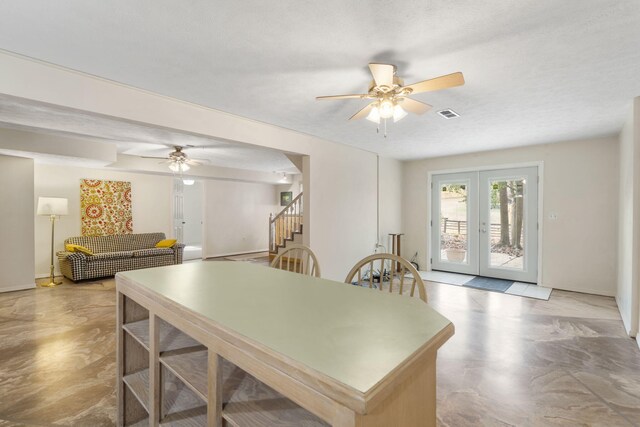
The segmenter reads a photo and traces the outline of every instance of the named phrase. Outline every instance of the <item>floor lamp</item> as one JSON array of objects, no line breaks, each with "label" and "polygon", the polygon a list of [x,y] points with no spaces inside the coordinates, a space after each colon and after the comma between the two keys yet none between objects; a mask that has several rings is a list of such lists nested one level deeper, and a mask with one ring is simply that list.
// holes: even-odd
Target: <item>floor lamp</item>
[{"label": "floor lamp", "polygon": [[51,224],[51,243],[50,266],[50,282],[47,284],[41,285],[47,287],[53,287],[60,284],[62,282],[55,282],[54,269],[54,234],[56,217],[62,215],[68,215],[68,199],[64,198],[42,197],[38,198],[37,215],[49,216]]}]

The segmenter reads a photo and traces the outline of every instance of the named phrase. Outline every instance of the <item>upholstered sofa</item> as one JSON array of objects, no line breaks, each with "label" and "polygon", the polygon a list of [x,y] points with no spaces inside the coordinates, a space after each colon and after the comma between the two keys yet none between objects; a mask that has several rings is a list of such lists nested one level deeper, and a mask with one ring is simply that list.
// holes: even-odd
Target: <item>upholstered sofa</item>
[{"label": "upholstered sofa", "polygon": [[80,245],[90,250],[94,255],[90,255],[77,251],[72,252],[62,251],[57,253],[61,272],[66,277],[74,281],[112,276],[121,271],[163,266],[182,263],[184,245],[177,243],[171,248],[155,248],[156,244],[165,238],[165,233],[146,233],[142,234],[129,234],[121,235],[72,237],[65,240],[65,245]]}]

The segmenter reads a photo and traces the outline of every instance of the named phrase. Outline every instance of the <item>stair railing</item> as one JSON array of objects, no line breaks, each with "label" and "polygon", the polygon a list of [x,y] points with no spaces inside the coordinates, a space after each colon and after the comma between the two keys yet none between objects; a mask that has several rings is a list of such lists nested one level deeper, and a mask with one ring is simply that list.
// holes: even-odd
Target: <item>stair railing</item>
[{"label": "stair railing", "polygon": [[269,219],[269,251],[273,253],[277,252],[279,246],[284,246],[285,240],[293,240],[294,232],[302,232],[303,212],[303,193],[298,194],[281,212],[276,215],[270,214]]}]

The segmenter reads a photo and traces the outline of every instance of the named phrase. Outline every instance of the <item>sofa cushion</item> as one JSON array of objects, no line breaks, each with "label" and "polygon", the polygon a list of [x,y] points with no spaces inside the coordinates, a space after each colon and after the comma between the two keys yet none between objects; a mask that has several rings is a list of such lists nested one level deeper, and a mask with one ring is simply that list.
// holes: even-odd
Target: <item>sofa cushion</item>
[{"label": "sofa cushion", "polygon": [[173,248],[151,248],[149,249],[142,249],[133,251],[133,257],[144,257],[149,256],[166,255],[170,255],[174,254]]},{"label": "sofa cushion", "polygon": [[134,251],[120,251],[118,252],[109,252],[97,253],[93,255],[87,257],[87,262],[94,262],[102,260],[130,258],[134,256]]},{"label": "sofa cushion", "polygon": [[74,244],[66,244],[65,247],[66,251],[71,252],[79,252],[83,253],[87,255],[93,255],[93,252],[89,249],[83,246]]},{"label": "sofa cushion", "polygon": [[157,248],[172,248],[177,242],[177,240],[175,239],[164,239],[160,241],[154,246]]},{"label": "sofa cushion", "polygon": [[156,247],[155,244],[161,240],[165,239],[165,233],[141,233],[139,234],[109,235],[105,236],[86,236],[72,237],[65,240],[65,244],[74,244],[83,246],[89,249],[95,253],[107,253],[123,251],[130,251]]}]

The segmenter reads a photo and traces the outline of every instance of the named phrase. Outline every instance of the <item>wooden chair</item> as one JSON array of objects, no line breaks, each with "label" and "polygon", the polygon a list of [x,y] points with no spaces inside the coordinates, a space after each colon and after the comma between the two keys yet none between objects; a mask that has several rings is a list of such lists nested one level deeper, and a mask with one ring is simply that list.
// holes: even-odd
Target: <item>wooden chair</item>
[{"label": "wooden chair", "polygon": [[312,250],[307,246],[296,244],[291,244],[271,262],[271,267],[294,272],[306,275],[311,275],[316,277],[320,277],[320,268],[316,257]]},{"label": "wooden chair", "polygon": [[[388,292],[394,293],[394,282],[398,283],[397,293],[402,295],[409,287],[410,280],[410,296],[414,296],[415,289],[417,286],[420,299],[427,303],[427,298],[425,285],[417,270],[405,259],[393,254],[387,253],[379,253],[367,257],[358,262],[352,269],[345,279],[345,283],[354,284],[361,286],[368,284],[369,288],[377,287],[381,291],[388,285]],[[410,273],[412,277],[405,282],[405,276]],[[357,275],[357,281],[353,280]],[[377,278],[377,282],[373,281]]]}]

